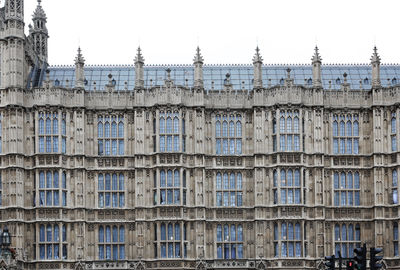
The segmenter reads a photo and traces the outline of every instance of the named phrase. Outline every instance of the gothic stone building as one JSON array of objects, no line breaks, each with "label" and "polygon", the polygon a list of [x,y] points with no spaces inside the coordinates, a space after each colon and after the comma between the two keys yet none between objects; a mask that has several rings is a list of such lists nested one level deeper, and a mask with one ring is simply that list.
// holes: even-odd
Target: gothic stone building
[{"label": "gothic stone building", "polygon": [[26,269],[320,269],[323,256],[340,253],[345,257],[352,257],[354,248],[363,244],[384,248],[385,269],[400,269],[399,244],[399,198],[400,66],[382,65],[375,47],[370,65],[323,65],[317,47],[310,65],[264,65],[258,47],[251,65],[206,65],[198,48],[192,65],[146,66],[139,48],[133,66],[86,66],[80,49],[73,66],[59,67],[48,66],[46,16],[39,0],[27,37],[24,32],[24,0],[6,0],[0,11],[1,82],[0,91],[0,200],[0,225],[9,227],[19,263]]}]

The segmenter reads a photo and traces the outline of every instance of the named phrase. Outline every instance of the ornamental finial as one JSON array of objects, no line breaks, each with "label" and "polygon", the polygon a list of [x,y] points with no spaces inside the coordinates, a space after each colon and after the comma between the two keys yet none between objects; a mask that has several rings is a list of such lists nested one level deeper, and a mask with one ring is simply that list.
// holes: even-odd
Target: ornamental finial
[{"label": "ornamental finial", "polygon": [[141,52],[141,50],[140,45],[137,50],[137,54],[135,58],[135,64],[137,63],[141,63],[143,64],[145,60],[142,55]]},{"label": "ornamental finial", "polygon": [[261,55],[260,54],[260,50],[258,46],[256,48],[256,52],[253,58],[253,64],[260,63],[262,64],[263,60]]},{"label": "ornamental finial", "polygon": [[196,50],[196,53],[194,59],[193,58],[194,64],[200,63],[201,64],[203,64],[204,60],[201,54],[201,52],[199,46],[198,46]]},{"label": "ornamental finial", "polygon": [[78,51],[77,55],[75,59],[75,63],[76,65],[81,64],[83,65],[85,62],[85,60],[82,54],[82,51],[80,47],[78,47]]},{"label": "ornamental finial", "polygon": [[314,63],[317,62],[321,62],[322,60],[321,56],[320,58],[319,50],[317,46],[315,46],[314,54],[312,58],[312,62]]},{"label": "ornamental finial", "polygon": [[371,64],[376,63],[378,63],[379,64],[381,59],[377,51],[377,47],[375,45],[373,51],[374,51],[372,56],[371,59]]}]

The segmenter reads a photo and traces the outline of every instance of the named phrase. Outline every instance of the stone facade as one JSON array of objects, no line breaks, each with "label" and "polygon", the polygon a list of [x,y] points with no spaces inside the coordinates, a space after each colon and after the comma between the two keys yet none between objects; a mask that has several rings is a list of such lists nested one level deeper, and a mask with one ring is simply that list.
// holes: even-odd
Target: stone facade
[{"label": "stone facade", "polygon": [[[380,59],[375,49],[371,62],[373,89],[352,89],[344,74],[340,90],[330,91],[323,89],[320,57],[316,49],[312,62],[313,85],[295,85],[289,69],[282,85],[264,87],[262,72],[263,62],[258,47],[254,59],[254,84],[252,89],[235,90],[227,77],[221,89],[204,90],[203,59],[198,48],[194,60],[194,78],[192,86],[174,84],[168,71],[163,85],[148,85],[144,83],[144,59],[139,49],[135,62],[135,89],[116,90],[112,75],[103,91],[85,91],[85,60],[80,50],[75,60],[75,82],[67,82],[62,87],[51,80],[47,67],[47,41],[46,16],[39,2],[29,36],[23,34],[23,0],[7,0],[2,10],[0,111],[1,115],[1,227],[7,225],[13,237],[12,244],[24,269],[313,269],[322,267],[322,257],[335,253],[337,246],[350,257],[352,248],[362,243],[384,249],[384,264],[387,269],[399,269],[398,243],[394,231],[399,221],[399,208],[394,173],[400,169],[397,147],[393,150],[393,138],[398,146],[400,111],[400,85],[383,86],[380,80]],[[341,121],[346,125],[346,133],[342,133]],[[172,117],[170,130],[167,117]]]}]

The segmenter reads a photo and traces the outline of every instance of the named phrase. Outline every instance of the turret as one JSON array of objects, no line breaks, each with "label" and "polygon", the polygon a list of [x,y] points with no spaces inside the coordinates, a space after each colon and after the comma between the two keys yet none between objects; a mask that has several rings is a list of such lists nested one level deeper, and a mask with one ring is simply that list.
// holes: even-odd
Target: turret
[{"label": "turret", "polygon": [[200,49],[201,48],[197,47],[195,56],[193,60],[194,62],[194,87],[197,88],[202,88],[204,87],[203,72],[203,66],[204,60],[201,54]]},{"label": "turret", "polygon": [[372,88],[378,88],[381,86],[380,73],[380,62],[381,60],[379,55],[378,55],[376,46],[375,45],[373,54],[371,58],[372,72]]},{"label": "turret", "polygon": [[253,58],[254,74],[254,78],[253,87],[254,89],[258,89],[263,87],[262,74],[262,68],[263,60],[260,54],[260,51],[258,45],[256,48],[256,52]]},{"label": "turret", "polygon": [[318,48],[316,45],[314,54],[311,60],[312,60],[313,79],[312,83],[314,88],[321,88],[322,86],[322,82],[321,69],[322,59],[319,54],[318,49]]},{"label": "turret", "polygon": [[24,0],[5,0],[5,6],[4,29],[2,29],[0,33],[1,61],[1,87],[4,88],[13,86],[16,87],[24,87],[25,85],[26,75],[24,71],[25,59],[25,54],[24,15]]},{"label": "turret", "polygon": [[48,58],[48,37],[49,39],[48,33],[47,26],[46,28],[47,19],[46,15],[41,5],[41,0],[38,0],[38,4],[35,11],[33,15],[33,27],[30,29],[32,38],[33,46],[33,50],[35,51],[42,63],[47,63]]},{"label": "turret", "polygon": [[141,53],[141,50],[139,46],[137,50],[137,55],[136,55],[134,64],[135,66],[135,89],[139,89],[144,88],[144,68],[143,70],[144,63],[144,59]]},{"label": "turret", "polygon": [[76,76],[75,87],[78,88],[84,88],[85,75],[84,74],[84,67],[85,61],[82,55],[81,49],[79,46],[78,51],[78,53],[75,59],[75,78]]}]

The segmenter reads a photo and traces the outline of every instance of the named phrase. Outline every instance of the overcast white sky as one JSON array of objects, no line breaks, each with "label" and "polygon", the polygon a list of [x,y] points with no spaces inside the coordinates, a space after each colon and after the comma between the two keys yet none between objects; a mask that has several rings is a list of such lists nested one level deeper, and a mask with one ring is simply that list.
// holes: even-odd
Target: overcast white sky
[{"label": "overcast white sky", "polygon": [[[240,0],[41,0],[48,17],[49,43],[49,64],[72,64],[79,44],[82,48],[87,64],[132,64],[139,43],[147,64],[191,64],[198,43],[207,64],[250,64],[255,48],[258,42],[265,63],[309,63],[317,42],[324,63],[368,63],[372,52],[372,47],[376,44],[384,63],[400,63],[399,9],[400,0]],[[25,20],[27,26],[31,21],[31,17],[38,0],[25,0]]]}]

